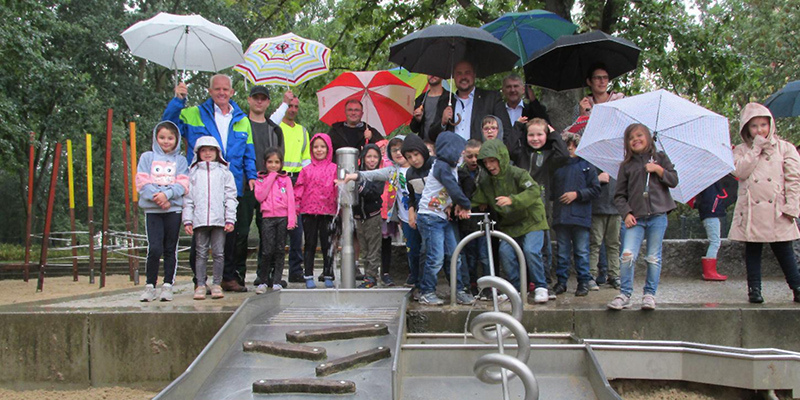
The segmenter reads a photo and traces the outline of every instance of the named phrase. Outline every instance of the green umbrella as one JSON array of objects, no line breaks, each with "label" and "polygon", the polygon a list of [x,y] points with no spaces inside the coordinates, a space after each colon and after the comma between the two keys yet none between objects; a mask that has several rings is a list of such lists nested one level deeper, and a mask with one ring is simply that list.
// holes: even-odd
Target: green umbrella
[{"label": "green umbrella", "polygon": [[522,66],[534,52],[552,43],[559,37],[565,35],[572,35],[576,30],[578,26],[553,13],[542,10],[530,10],[532,11],[507,13],[496,20],[481,27],[512,49],[520,58],[515,66]]}]

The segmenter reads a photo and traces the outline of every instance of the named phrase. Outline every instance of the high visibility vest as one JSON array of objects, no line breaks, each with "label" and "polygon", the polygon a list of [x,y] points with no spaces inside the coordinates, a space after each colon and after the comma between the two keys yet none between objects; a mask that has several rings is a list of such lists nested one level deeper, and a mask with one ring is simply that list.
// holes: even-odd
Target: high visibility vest
[{"label": "high visibility vest", "polygon": [[281,121],[280,128],[282,129],[284,137],[284,163],[283,170],[290,173],[299,173],[302,168],[310,163],[310,150],[308,132],[302,125],[295,123],[294,128]]}]

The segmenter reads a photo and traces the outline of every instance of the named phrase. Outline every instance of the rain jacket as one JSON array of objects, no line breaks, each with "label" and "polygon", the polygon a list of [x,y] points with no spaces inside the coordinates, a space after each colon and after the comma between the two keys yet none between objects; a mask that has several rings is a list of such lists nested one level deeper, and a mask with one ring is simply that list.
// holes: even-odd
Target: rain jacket
[{"label": "rain jacket", "polygon": [[[740,117],[740,134],[744,143],[737,146],[733,151],[735,168],[734,174],[739,180],[738,199],[735,206],[733,220],[728,238],[736,241],[757,242],[774,242],[795,240],[800,238],[800,232],[791,217],[797,218],[800,211],[800,158],[794,146],[776,135],[773,117],[769,110],[760,104],[750,103],[745,106]],[[747,125],[754,117],[766,117],[770,119],[770,129],[766,139],[760,137],[754,138],[750,137]]]},{"label": "rain jacket", "polygon": [[[398,195],[398,191],[403,189],[400,186],[402,178],[402,184],[405,185],[404,175],[400,173],[400,168],[389,155],[389,144],[396,139],[405,140],[405,135],[398,135],[391,141],[387,142],[386,146],[387,150],[383,152],[382,161],[382,167],[371,171],[364,170],[358,171],[359,180],[363,180],[385,182],[381,199],[382,203],[381,210],[381,217],[385,220],[393,220],[397,215],[394,208]],[[362,154],[362,164],[363,162],[363,152]]]},{"label": "rain jacket", "polygon": [[[510,164],[508,151],[505,145],[498,139],[486,141],[482,146],[478,156],[479,162],[485,168],[483,160],[487,158],[496,158],[499,162],[500,172],[496,175],[486,174],[486,179],[481,179],[472,198],[472,206],[489,205],[497,214],[500,220],[497,225],[498,230],[505,233],[514,238],[522,236],[530,232],[549,229],[545,213],[544,205],[541,199],[540,188],[527,172]],[[512,204],[508,206],[498,207],[495,199],[500,196],[506,196],[512,199]]]},{"label": "rain jacket", "polygon": [[291,179],[284,170],[278,172],[264,173],[260,173],[256,182],[254,194],[256,199],[260,204],[260,208],[263,218],[282,217],[288,217],[287,229],[294,229],[297,225],[297,217],[294,192],[292,185]]},{"label": "rain jacket", "polygon": [[[590,228],[592,217],[592,200],[598,197],[601,190],[596,168],[586,161],[578,157],[574,157],[569,159],[564,166],[555,171],[551,196],[553,203],[553,226],[562,225],[572,225]],[[564,204],[559,201],[559,197],[565,193],[575,191],[579,197],[569,204]]]},{"label": "rain jacket", "polygon": [[510,155],[511,160],[515,166],[528,171],[531,177],[540,185],[543,190],[542,197],[548,200],[551,189],[553,172],[565,164],[569,158],[569,153],[563,140],[560,133],[556,131],[552,131],[548,133],[545,144],[539,149],[535,149],[528,144],[527,138],[527,134],[519,138],[517,145],[513,149]]},{"label": "rain jacket", "polygon": [[[246,115],[232,99],[230,103],[233,115],[229,128],[229,132],[223,156],[229,163],[228,167],[235,179],[238,196],[242,197],[245,181],[257,179],[256,158],[250,122]],[[185,108],[186,100],[175,97],[170,102],[165,109],[162,119],[171,121],[179,127],[182,135],[187,141],[189,148],[194,148],[197,140],[202,137],[210,136],[217,140],[217,143],[221,143],[221,138],[214,120],[215,113],[213,100],[209,99],[197,106]],[[191,164],[193,154],[189,153],[186,158]]]},{"label": "rain jacket", "polygon": [[725,218],[726,214],[726,208],[732,203],[730,199],[735,197],[735,193],[728,193],[723,184],[721,179],[705,189],[695,197],[693,208],[698,209],[700,219],[703,220],[709,218]]},{"label": "rain jacket", "polygon": [[[224,227],[227,223],[235,224],[238,204],[236,187],[232,173],[228,169],[228,163],[221,154],[217,140],[209,136],[197,138],[194,149],[194,161],[190,169],[190,189],[185,197],[182,217],[184,225],[191,225],[195,228],[209,226]],[[199,157],[199,149],[204,146],[215,147],[218,151],[217,161],[201,161]]]},{"label": "rain jacket", "polygon": [[[163,152],[156,139],[158,124],[153,131],[152,151],[146,152],[141,155],[137,168],[137,173],[135,179],[136,186],[139,193],[139,206],[147,213],[157,213],[178,212],[182,210],[184,194],[189,190],[189,184],[188,169],[186,159],[180,153],[182,141],[178,138],[175,148],[168,153]],[[164,193],[170,203],[170,208],[165,211],[152,200],[153,196],[159,192]],[[174,126],[178,129],[176,125],[170,121],[163,121]]]},{"label": "rain jacket", "polygon": [[498,130],[496,139],[503,141],[503,143],[506,143],[506,139],[504,136],[504,130],[503,126],[502,121],[499,117],[492,115],[488,115],[483,118],[490,117],[491,117],[496,121],[498,128]]},{"label": "rain jacket", "polygon": [[664,169],[663,177],[659,178],[655,173],[650,173],[648,196],[643,195],[648,174],[645,167],[652,155],[648,152],[634,154],[629,162],[620,165],[616,190],[614,198],[615,206],[623,219],[631,212],[637,219],[648,217],[655,214],[666,213],[676,208],[676,205],[670,194],[669,189],[678,186],[678,176],[671,161],[664,152],[657,152],[654,161]]},{"label": "rain jacket", "polygon": [[[598,197],[592,200],[592,215],[618,215],[618,211],[614,205],[614,197],[617,182],[616,179],[609,177],[609,183],[600,183],[600,193]],[[598,170],[598,175],[603,171]]]},{"label": "rain jacket", "polygon": [[317,160],[313,155],[312,150],[311,164],[301,170],[294,187],[295,197],[298,212],[302,214],[327,215],[335,215],[337,211],[338,192],[334,181],[336,177],[337,167],[332,161],[333,154],[330,137],[323,133],[317,133],[311,138],[310,145],[312,149],[315,140],[319,138],[324,141],[328,148],[328,152],[324,160]]},{"label": "rain jacket", "polygon": [[434,160],[430,156],[429,150],[422,139],[418,136],[414,135],[408,135],[403,143],[402,150],[403,155],[410,151],[418,151],[423,155],[424,161],[423,165],[418,169],[410,166],[406,174],[406,187],[409,194],[409,209],[419,210],[419,202],[421,199],[424,188],[425,182],[432,166]]},{"label": "rain jacket", "polygon": [[[384,190],[384,182],[365,180],[359,180],[357,185],[358,199],[358,204],[355,210],[354,218],[365,220],[377,216],[381,215],[383,188]],[[360,156],[360,167],[361,171],[367,171],[365,159],[367,152],[371,149],[378,152],[379,157],[381,152],[378,146],[374,144],[367,144],[362,152]],[[370,171],[378,171],[383,164],[380,160],[377,169]]]},{"label": "rain jacket", "polygon": [[457,180],[457,164],[465,147],[466,141],[452,131],[443,131],[437,138],[435,146],[436,156],[429,176],[426,181],[420,202],[420,214],[427,213],[436,215],[447,220],[447,216],[444,212],[446,208],[452,204],[459,205],[463,208],[470,209],[470,200],[464,194]]}]

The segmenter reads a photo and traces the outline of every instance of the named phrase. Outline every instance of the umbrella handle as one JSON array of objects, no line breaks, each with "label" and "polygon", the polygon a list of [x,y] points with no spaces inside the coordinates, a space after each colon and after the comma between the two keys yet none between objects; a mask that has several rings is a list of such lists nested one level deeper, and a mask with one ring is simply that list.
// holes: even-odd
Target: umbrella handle
[{"label": "umbrella handle", "polygon": [[451,118],[447,123],[452,126],[454,126],[458,125],[461,121],[461,119],[462,119],[460,114],[456,114],[455,116],[457,117],[455,121]]}]

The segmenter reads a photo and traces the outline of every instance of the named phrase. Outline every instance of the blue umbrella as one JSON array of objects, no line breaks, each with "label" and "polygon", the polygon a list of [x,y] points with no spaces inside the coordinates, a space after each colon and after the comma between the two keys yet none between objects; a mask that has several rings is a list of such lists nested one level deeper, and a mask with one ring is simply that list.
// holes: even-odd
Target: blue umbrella
[{"label": "blue umbrella", "polygon": [[778,118],[783,117],[789,117],[800,116],[800,80],[789,83],[777,92],[771,95],[763,104],[770,109],[774,117]]},{"label": "blue umbrella", "polygon": [[508,13],[480,28],[485,30],[504,43],[521,58],[515,66],[522,66],[532,54],[552,43],[560,36],[571,35],[575,32],[578,26],[553,13],[542,10],[533,10],[525,12],[516,12]]}]

